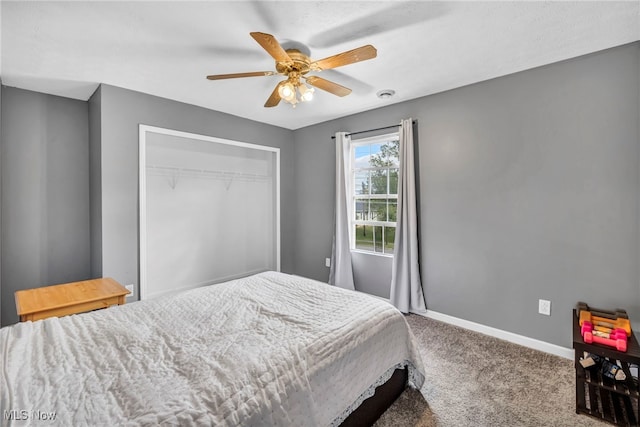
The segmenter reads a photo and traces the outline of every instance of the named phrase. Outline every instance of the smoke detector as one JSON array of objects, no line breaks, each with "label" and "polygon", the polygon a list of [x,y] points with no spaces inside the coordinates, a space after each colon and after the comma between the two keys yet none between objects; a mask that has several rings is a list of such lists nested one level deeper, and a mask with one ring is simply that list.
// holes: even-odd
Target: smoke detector
[{"label": "smoke detector", "polygon": [[377,92],[377,97],[381,99],[387,99],[392,97],[395,95],[395,91],[391,89],[385,89]]}]

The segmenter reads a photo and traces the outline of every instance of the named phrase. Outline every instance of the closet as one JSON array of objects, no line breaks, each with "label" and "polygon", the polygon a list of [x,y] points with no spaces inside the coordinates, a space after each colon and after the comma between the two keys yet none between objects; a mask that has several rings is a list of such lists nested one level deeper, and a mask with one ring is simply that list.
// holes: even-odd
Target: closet
[{"label": "closet", "polygon": [[142,125],[140,125],[140,267],[141,299],[148,298],[232,279],[263,271],[280,269],[279,206],[279,149],[270,147]]}]

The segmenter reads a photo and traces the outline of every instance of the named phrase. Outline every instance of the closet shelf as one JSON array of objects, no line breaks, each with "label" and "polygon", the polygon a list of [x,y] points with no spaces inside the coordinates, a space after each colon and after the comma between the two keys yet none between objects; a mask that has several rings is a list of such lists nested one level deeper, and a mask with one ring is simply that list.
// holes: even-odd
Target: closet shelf
[{"label": "closet shelf", "polygon": [[221,180],[227,183],[227,190],[232,181],[252,182],[265,181],[271,180],[271,176],[258,174],[232,171],[225,171],[190,168],[184,168],[167,166],[153,165],[147,165],[146,167],[148,174],[155,176],[165,176],[171,179],[170,186],[175,189],[178,178],[183,177]]}]

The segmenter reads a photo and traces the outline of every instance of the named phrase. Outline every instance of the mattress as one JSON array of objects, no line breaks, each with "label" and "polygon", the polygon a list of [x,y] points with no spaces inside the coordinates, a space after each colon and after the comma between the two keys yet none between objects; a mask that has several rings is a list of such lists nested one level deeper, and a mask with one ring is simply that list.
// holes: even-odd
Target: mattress
[{"label": "mattress", "polygon": [[424,380],[422,363],[412,334],[402,314],[387,302],[357,292],[345,290],[305,278],[274,272],[266,272],[254,276],[196,289],[172,296],[138,302],[85,314],[22,323],[0,329],[0,349],[2,360],[0,375],[0,407],[14,414],[14,419],[26,414],[16,425],[40,424],[39,414],[53,415],[58,425],[121,425],[318,426],[337,425],[398,368],[408,368],[410,385],[419,389]]}]

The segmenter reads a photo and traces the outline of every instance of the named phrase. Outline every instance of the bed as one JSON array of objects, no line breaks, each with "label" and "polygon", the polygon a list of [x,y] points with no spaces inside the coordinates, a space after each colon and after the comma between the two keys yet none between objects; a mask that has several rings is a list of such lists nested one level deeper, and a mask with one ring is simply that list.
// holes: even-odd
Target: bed
[{"label": "bed", "polygon": [[376,403],[375,390],[392,389],[392,400],[406,384],[419,389],[424,381],[422,363],[412,334],[402,314],[387,302],[356,292],[341,289],[308,279],[276,272],[265,272],[250,277],[196,289],[168,297],[153,299],[84,314],[22,323],[0,329],[1,370],[0,375],[0,408],[28,416],[55,412],[55,422],[62,425],[159,425],[272,426],[330,426],[371,424],[371,419],[364,422],[373,410],[383,411],[391,402]]}]

